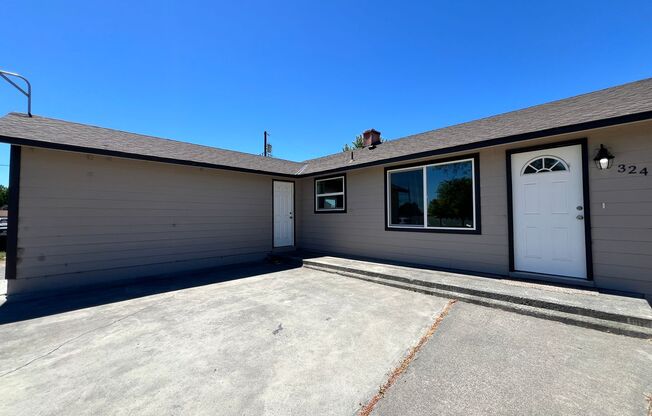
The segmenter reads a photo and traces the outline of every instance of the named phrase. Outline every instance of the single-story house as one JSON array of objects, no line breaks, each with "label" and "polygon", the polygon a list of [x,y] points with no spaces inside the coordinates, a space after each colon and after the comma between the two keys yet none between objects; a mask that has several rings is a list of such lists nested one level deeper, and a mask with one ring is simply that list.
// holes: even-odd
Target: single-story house
[{"label": "single-story house", "polygon": [[9,225],[6,274],[9,296],[24,295],[259,260],[277,250],[294,248],[425,265],[437,268],[577,285],[652,297],[652,78],[587,94],[385,142],[375,130],[364,131],[365,148],[300,162],[259,156],[13,112],[0,119],[0,141],[11,144]]}]

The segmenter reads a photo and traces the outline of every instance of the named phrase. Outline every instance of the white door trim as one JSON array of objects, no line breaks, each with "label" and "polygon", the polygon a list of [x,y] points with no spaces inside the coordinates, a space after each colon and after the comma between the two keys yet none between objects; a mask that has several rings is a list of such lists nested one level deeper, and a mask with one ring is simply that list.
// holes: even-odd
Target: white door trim
[{"label": "white door trim", "polygon": [[[581,281],[592,280],[592,265],[590,225],[590,204],[588,188],[588,155],[586,139],[575,140],[517,149],[506,150],[508,198],[509,256],[509,264],[510,272],[523,272],[527,274],[559,277],[567,279]],[[514,166],[514,156],[519,155],[519,163],[524,163],[524,159],[532,160],[527,156],[546,155],[555,155],[573,147],[579,152],[579,156],[573,163],[573,169],[579,182],[575,184],[579,189],[569,191],[568,212],[567,219],[576,218],[579,214],[585,219],[565,223],[570,227],[570,243],[576,257],[570,260],[569,267],[560,267],[560,264],[554,265],[559,259],[553,257],[549,264],[544,261],[540,262],[543,267],[522,268],[523,262],[519,262],[517,256],[522,255],[517,249],[519,239],[517,227],[523,227],[523,223],[517,225],[516,215],[518,215],[516,203],[517,191],[515,187],[515,175],[522,173],[523,166]],[[580,211],[575,212],[576,208],[575,204],[584,208]],[[551,179],[557,173],[553,172],[547,179]],[[538,175],[546,175],[545,172]]]},{"label": "white door trim", "polygon": [[273,198],[272,205],[273,227],[273,248],[295,246],[295,183],[291,181],[273,180]]}]

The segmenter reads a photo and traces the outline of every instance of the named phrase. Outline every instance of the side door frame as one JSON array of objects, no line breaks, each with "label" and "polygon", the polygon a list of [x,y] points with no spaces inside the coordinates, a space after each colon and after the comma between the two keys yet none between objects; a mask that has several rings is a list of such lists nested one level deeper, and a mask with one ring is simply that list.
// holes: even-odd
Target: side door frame
[{"label": "side door frame", "polygon": [[509,273],[517,272],[514,266],[514,237],[513,214],[512,164],[511,161],[513,154],[577,145],[581,145],[582,177],[584,208],[584,214],[586,265],[587,276],[586,281],[593,281],[592,243],[589,180],[588,149],[588,141],[586,137],[582,138],[551,143],[511,149],[506,149],[506,170],[507,192],[508,230],[509,256]]},{"label": "side door frame", "polygon": [[[296,247],[296,181],[274,179],[272,181],[272,248],[291,247]],[[292,183],[292,208],[293,210],[292,215],[293,233],[292,240],[292,245],[288,246],[275,246],[275,214],[274,210],[275,200],[275,183],[277,182]]]}]

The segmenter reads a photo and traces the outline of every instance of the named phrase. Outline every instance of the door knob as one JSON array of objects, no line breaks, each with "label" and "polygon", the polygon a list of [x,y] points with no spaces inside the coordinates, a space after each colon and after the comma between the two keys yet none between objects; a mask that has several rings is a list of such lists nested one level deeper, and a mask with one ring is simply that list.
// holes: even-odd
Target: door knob
[{"label": "door knob", "polygon": [[575,217],[579,220],[583,220],[584,218],[584,216],[582,215],[578,215]]},{"label": "door knob", "polygon": [[579,211],[583,210],[583,206],[578,206],[575,208]]}]

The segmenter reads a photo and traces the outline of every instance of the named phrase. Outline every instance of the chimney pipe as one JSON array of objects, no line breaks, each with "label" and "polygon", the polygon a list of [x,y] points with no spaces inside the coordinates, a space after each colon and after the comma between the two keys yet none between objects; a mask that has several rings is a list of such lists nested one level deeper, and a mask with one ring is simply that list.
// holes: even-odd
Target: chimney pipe
[{"label": "chimney pipe", "polygon": [[363,132],[363,141],[364,147],[368,147],[373,148],[377,145],[381,143],[381,133],[378,131],[374,129],[370,129]]}]

